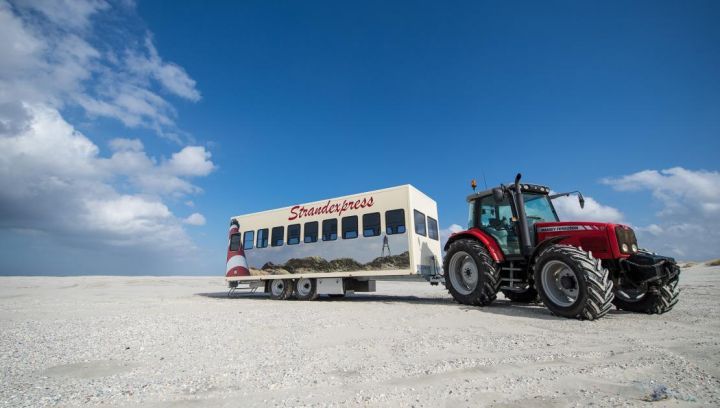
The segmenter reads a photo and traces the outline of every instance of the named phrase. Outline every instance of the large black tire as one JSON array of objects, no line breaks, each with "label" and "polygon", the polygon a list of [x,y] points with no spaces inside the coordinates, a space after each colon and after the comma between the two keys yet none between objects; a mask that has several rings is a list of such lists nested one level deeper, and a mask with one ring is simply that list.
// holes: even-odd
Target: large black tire
[{"label": "large black tire", "polygon": [[543,303],[553,313],[560,316],[585,320],[594,320],[603,316],[611,309],[613,297],[613,287],[608,270],[603,267],[599,259],[594,258],[591,254],[573,246],[563,245],[552,245],[546,249],[536,258],[534,276],[535,286]]},{"label": "large black tire", "polygon": [[502,292],[507,299],[513,302],[522,303],[539,303],[540,301],[539,295],[537,291],[534,287],[530,286],[527,289],[521,292],[516,292],[508,290],[502,290]]},{"label": "large black tire", "polygon": [[620,293],[616,292],[615,298],[613,302],[618,309],[639,313],[656,314],[662,314],[671,310],[677,303],[679,299],[679,295],[680,291],[678,285],[680,276],[676,276],[664,285],[662,285],[656,293],[644,293],[634,298],[630,298]]},{"label": "large black tire", "polygon": [[295,297],[299,300],[314,300],[318,298],[317,283],[316,279],[304,278],[300,278],[295,283]]},{"label": "large black tire", "polygon": [[468,305],[485,306],[493,302],[496,298],[500,283],[499,274],[499,269],[487,250],[480,242],[470,239],[460,239],[450,245],[444,259],[445,285],[452,297],[459,303]]},{"label": "large black tire", "polygon": [[293,293],[294,285],[292,279],[275,279],[270,282],[268,287],[271,298],[277,300],[286,300],[291,298]]}]

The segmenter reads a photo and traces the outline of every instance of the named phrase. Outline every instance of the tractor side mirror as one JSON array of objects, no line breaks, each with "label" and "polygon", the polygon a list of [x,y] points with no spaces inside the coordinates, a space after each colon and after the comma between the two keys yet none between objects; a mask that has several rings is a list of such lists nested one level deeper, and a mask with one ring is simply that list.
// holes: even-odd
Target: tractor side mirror
[{"label": "tractor side mirror", "polygon": [[492,192],[494,200],[497,202],[499,202],[503,201],[504,197],[504,192],[502,188],[494,188]]},{"label": "tractor side mirror", "polygon": [[582,194],[578,192],[578,198],[579,204],[582,210],[583,209],[584,209],[585,204],[585,200]]}]

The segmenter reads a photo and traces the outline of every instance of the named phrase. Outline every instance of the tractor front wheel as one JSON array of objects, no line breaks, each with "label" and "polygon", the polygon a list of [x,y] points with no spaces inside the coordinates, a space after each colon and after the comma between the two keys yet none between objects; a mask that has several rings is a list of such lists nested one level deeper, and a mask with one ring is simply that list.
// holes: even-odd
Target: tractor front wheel
[{"label": "tractor front wheel", "polygon": [[662,314],[671,310],[678,301],[679,295],[679,277],[677,276],[653,291],[648,288],[642,289],[620,289],[615,292],[615,298],[613,302],[618,309],[639,313],[656,314]]},{"label": "tractor front wheel", "polygon": [[593,320],[603,316],[611,309],[613,297],[613,287],[607,270],[601,264],[599,259],[593,258],[591,254],[573,246],[563,245],[553,245],[546,249],[539,255],[535,264],[534,280],[541,299],[547,308],[555,314],[563,317]]},{"label": "tractor front wheel", "polygon": [[500,283],[499,276],[499,269],[485,247],[480,242],[469,239],[459,239],[451,244],[444,259],[445,283],[449,292],[458,303],[469,305],[485,306],[493,302],[496,298]]}]

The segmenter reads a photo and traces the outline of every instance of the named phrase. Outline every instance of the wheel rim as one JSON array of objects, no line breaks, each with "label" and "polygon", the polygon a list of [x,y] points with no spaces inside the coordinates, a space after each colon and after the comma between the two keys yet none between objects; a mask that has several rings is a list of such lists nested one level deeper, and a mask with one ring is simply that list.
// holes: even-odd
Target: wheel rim
[{"label": "wheel rim", "polygon": [[310,279],[306,278],[302,278],[297,281],[296,288],[298,297],[309,297],[312,291],[312,283]]},{"label": "wheel rim", "polygon": [[281,280],[273,280],[271,284],[271,294],[276,297],[278,297],[282,295],[285,289],[285,283]]},{"label": "wheel rim", "polygon": [[478,268],[473,258],[467,253],[463,251],[459,251],[452,256],[449,265],[449,275],[452,286],[461,294],[467,295],[473,292],[477,286],[479,278],[479,273]]},{"label": "wheel rim", "polygon": [[546,295],[550,301],[559,306],[564,307],[568,307],[575,303],[579,295],[579,285],[575,273],[566,263],[557,260],[553,260],[548,262],[544,265],[541,273],[543,286]]}]

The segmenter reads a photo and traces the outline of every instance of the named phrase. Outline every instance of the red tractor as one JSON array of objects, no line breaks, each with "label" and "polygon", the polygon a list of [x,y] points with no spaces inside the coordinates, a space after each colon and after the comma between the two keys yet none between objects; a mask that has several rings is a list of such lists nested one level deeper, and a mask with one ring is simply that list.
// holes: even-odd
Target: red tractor
[{"label": "red tractor", "polygon": [[481,306],[490,305],[499,290],[511,301],[522,302],[542,301],[552,313],[564,317],[592,320],[602,317],[615,305],[618,309],[659,315],[671,310],[678,300],[678,283],[680,270],[674,259],[639,249],[633,229],[621,224],[590,222],[560,222],[552,203],[552,199],[577,193],[580,205],[584,208],[584,199],[579,192],[550,195],[549,187],[520,183],[522,175],[518,174],[513,185],[499,187],[470,195],[467,199],[469,203],[469,229],[452,235],[445,246],[444,270],[446,287],[457,302],[464,304]]}]

